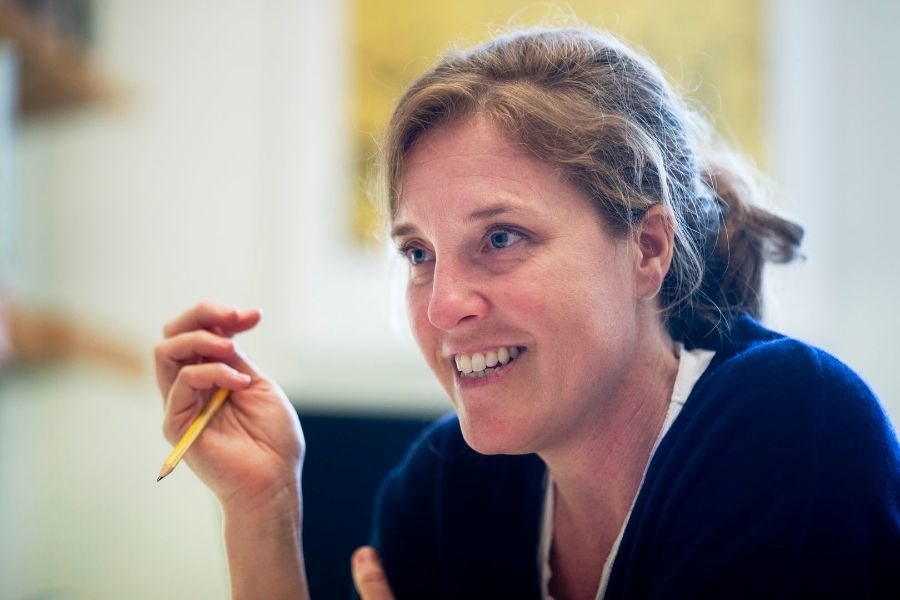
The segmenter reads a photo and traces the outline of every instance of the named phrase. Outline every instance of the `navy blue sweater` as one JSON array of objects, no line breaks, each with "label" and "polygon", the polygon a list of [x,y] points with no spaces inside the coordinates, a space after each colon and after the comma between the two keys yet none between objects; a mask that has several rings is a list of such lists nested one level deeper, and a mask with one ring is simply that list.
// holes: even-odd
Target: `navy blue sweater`
[{"label": "navy blue sweater", "polygon": [[[745,317],[740,319],[697,384],[651,460],[611,572],[606,598],[900,598],[900,447],[884,412],[869,388],[847,367],[824,352],[775,333]],[[455,416],[440,419],[421,436],[382,485],[376,504],[373,537],[397,598],[540,598],[538,551],[545,466],[537,456],[484,456],[465,444]]]}]

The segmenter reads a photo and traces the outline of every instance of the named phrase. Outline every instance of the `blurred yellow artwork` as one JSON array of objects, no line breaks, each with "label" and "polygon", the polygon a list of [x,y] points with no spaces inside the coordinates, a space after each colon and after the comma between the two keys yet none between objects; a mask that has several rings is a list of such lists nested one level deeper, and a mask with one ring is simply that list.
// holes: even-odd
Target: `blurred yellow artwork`
[{"label": "blurred yellow artwork", "polygon": [[762,41],[761,36],[762,5],[760,0],[572,0],[566,3],[529,3],[512,0],[457,0],[449,2],[402,0],[351,0],[351,16],[353,112],[352,140],[357,163],[349,226],[354,240],[363,243],[374,239],[379,226],[367,183],[393,103],[400,97],[406,85],[434,63],[439,55],[450,47],[467,47],[510,28],[538,25],[570,25],[576,22],[608,30],[650,54],[678,87],[703,107],[721,132],[755,160],[762,163],[761,100]]}]

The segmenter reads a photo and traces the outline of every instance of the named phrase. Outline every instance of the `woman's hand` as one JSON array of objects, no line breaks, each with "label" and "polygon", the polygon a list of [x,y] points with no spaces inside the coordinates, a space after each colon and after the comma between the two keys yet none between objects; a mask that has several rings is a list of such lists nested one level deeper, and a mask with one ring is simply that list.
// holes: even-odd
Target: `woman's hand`
[{"label": "woman's hand", "polygon": [[298,490],[304,450],[304,439],[296,413],[283,392],[274,382],[257,370],[238,349],[231,338],[236,334],[253,328],[262,317],[259,309],[242,310],[212,302],[205,302],[194,307],[166,325],[164,329],[165,339],[155,347],[156,373],[165,408],[163,432],[172,444],[176,444],[218,386],[231,390],[231,395],[189,450],[185,460],[200,479],[216,494],[227,513],[230,505],[241,511],[252,510],[288,490]]},{"label": "woman's hand", "polygon": [[351,560],[352,575],[356,589],[362,600],[395,600],[377,552],[372,546],[364,546],[357,549],[353,554]]}]

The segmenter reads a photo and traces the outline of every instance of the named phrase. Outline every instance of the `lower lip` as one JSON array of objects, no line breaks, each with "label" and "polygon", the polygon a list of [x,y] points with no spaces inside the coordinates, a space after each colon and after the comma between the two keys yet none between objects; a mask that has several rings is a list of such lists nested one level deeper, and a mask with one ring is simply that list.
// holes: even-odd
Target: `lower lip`
[{"label": "lower lip", "polygon": [[463,377],[461,373],[457,370],[455,378],[458,388],[463,389],[471,389],[494,384],[500,382],[508,376],[509,372],[516,368],[516,367],[526,352],[520,350],[520,354],[514,359],[499,369],[488,375],[480,377]]}]

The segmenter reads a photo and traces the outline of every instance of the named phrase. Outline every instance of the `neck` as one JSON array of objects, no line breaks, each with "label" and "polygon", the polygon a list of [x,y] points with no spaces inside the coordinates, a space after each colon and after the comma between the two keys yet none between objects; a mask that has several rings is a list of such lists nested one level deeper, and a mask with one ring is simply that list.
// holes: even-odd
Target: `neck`
[{"label": "neck", "polygon": [[547,465],[555,485],[556,497],[556,521],[570,531],[591,532],[590,539],[614,539],[626,517],[640,485],[654,444],[661,430],[671,397],[678,365],[672,340],[661,326],[643,339],[649,340],[642,352],[638,353],[633,365],[614,397],[597,402],[598,413],[585,420],[579,429],[556,446],[542,451],[540,455]]}]

